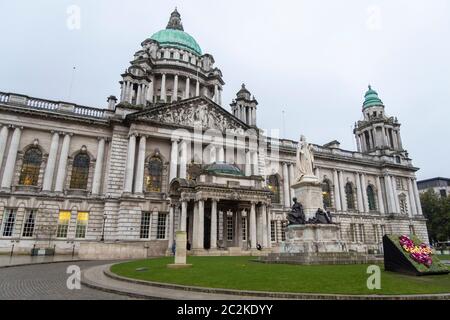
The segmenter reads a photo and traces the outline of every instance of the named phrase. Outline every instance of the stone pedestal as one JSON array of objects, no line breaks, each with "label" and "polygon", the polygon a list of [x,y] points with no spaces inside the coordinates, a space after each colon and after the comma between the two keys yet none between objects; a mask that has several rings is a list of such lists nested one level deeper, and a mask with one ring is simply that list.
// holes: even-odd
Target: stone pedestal
[{"label": "stone pedestal", "polygon": [[291,225],[286,228],[286,240],[281,244],[280,253],[327,253],[334,252],[332,253],[344,252],[345,250],[343,243],[339,239],[339,226],[332,224],[308,224],[304,225]]},{"label": "stone pedestal", "polygon": [[291,186],[294,191],[295,196],[298,202],[302,204],[304,211],[306,219],[307,220],[314,217],[318,209],[323,207],[322,185],[316,176],[303,176],[299,181]]},{"label": "stone pedestal", "polygon": [[193,266],[190,264],[186,264],[187,248],[186,250],[187,240],[187,233],[184,231],[177,231],[176,234],[176,242],[175,259],[175,263],[173,264],[168,264],[167,267],[170,268],[187,268]]}]

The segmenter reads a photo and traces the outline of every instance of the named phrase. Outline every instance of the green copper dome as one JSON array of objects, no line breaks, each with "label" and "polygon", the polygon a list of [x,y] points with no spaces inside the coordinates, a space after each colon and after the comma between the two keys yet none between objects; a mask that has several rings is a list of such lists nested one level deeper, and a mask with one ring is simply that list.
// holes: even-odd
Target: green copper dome
[{"label": "green copper dome", "polygon": [[363,104],[363,108],[365,108],[373,106],[383,106],[383,103],[379,97],[377,92],[371,88],[370,84],[368,87],[368,90],[365,94],[365,99]]},{"label": "green copper dome", "polygon": [[218,162],[220,163],[214,163],[206,167],[205,170],[208,173],[216,174],[216,173],[220,174],[224,174],[240,176],[244,176],[243,172],[237,167],[231,164],[229,164],[222,162]]},{"label": "green copper dome", "polygon": [[172,13],[167,26],[165,30],[162,30],[152,35],[151,39],[156,41],[162,46],[169,46],[176,47],[182,49],[187,50],[198,55],[202,55],[202,50],[198,44],[192,36],[185,32],[181,21],[181,17],[176,8]]}]

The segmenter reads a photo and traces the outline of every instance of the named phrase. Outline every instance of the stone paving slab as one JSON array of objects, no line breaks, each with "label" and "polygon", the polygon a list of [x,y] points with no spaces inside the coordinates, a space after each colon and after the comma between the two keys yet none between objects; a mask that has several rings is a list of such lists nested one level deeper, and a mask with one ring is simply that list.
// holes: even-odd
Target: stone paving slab
[{"label": "stone paving slab", "polygon": [[256,300],[297,299],[306,300],[450,300],[450,293],[446,294],[401,295],[355,295],[327,294],[293,293],[234,290],[215,288],[206,288],[154,282],[125,278],[114,274],[109,270],[112,264],[108,264],[88,269],[83,272],[83,283],[94,288],[101,290],[102,289],[117,293],[128,294],[133,297],[146,298],[176,299],[177,300],[189,299],[196,300],[241,300],[245,299]]}]

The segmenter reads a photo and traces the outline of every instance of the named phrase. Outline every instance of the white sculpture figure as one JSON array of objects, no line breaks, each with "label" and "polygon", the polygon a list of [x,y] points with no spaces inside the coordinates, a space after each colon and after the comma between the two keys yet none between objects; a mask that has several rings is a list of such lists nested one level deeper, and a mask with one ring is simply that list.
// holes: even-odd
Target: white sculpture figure
[{"label": "white sculpture figure", "polygon": [[297,156],[296,163],[297,173],[296,180],[299,181],[301,180],[303,176],[314,176],[313,169],[314,157],[311,144],[307,143],[305,136],[301,135],[299,143],[297,149]]}]

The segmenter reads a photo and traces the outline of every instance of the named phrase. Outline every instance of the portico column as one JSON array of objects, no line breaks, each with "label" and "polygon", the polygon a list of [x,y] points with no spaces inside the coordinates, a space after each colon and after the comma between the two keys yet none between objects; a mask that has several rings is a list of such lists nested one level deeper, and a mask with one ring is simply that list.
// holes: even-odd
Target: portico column
[{"label": "portico column", "polygon": [[417,215],[417,209],[415,197],[413,188],[412,183],[410,178],[408,178],[408,193],[411,210],[408,211],[408,215],[411,217]]},{"label": "portico column", "polygon": [[148,88],[148,93],[147,100],[152,103],[153,103],[154,87],[154,80],[152,80],[149,85]]},{"label": "portico column", "polygon": [[141,102],[142,86],[143,85],[139,84],[138,85],[136,100],[136,105],[139,105]]},{"label": "portico column", "polygon": [[267,234],[267,215],[266,204],[264,203],[263,202],[261,207],[262,223],[262,244],[263,248],[267,248],[268,246],[268,244],[267,239],[268,241]]},{"label": "portico column", "polygon": [[135,155],[136,143],[136,138],[135,134],[131,134],[129,138],[128,148],[127,159],[126,170],[125,185],[124,192],[128,193],[132,193],[133,182],[134,170]]},{"label": "portico column", "polygon": [[168,234],[168,248],[169,250],[172,248],[174,240],[174,232],[173,228],[174,214],[174,205],[171,204],[169,208]]},{"label": "portico column", "polygon": [[270,207],[269,209],[266,205],[267,224],[266,233],[267,231],[267,247],[270,248],[271,246],[271,218]]},{"label": "portico column", "polygon": [[131,82],[129,82],[128,101],[131,105],[132,102],[133,94],[133,83]]},{"label": "portico column", "polygon": [[1,171],[4,155],[6,147],[7,140],[8,136],[8,127],[5,125],[4,124],[1,128],[0,133],[0,171]]},{"label": "portico column", "polygon": [[145,164],[146,142],[146,136],[142,135],[139,142],[138,159],[136,171],[136,178],[134,190],[136,194],[142,194],[143,192],[144,172],[145,168]]},{"label": "portico column", "polygon": [[178,77],[177,73],[174,77],[174,85],[172,97],[172,102],[176,102],[178,99]]},{"label": "portico column", "polygon": [[181,216],[180,227],[180,231],[182,231],[186,232],[187,228],[186,229],[187,211],[187,202],[186,200],[182,200],[181,205]]},{"label": "portico column", "polygon": [[[55,168],[59,142],[59,134],[58,132],[54,132],[52,136],[51,144],[48,158],[45,170],[44,178],[43,183],[43,191],[51,191],[51,189],[53,181],[54,172]],[[1,159],[0,161],[0,168],[1,166]]]},{"label": "portico column", "polygon": [[383,176],[385,177],[384,178],[387,202],[387,207],[388,213],[392,213],[395,212],[395,207],[393,198],[393,194],[391,181],[389,176],[387,174]]},{"label": "portico column", "polygon": [[60,156],[58,168],[56,181],[55,186],[55,191],[58,192],[62,192],[63,190],[65,180],[66,176],[67,166],[67,162],[69,154],[69,150],[71,137],[72,134],[68,133],[66,133],[64,137],[62,148],[60,154]]},{"label": "portico column", "polygon": [[212,249],[216,249],[217,247],[217,201],[216,199],[212,199],[211,206],[211,219],[210,238],[210,248]]},{"label": "portico column", "polygon": [[188,76],[186,79],[185,97],[185,99],[188,99],[190,96],[190,79]]},{"label": "portico column", "polygon": [[359,212],[364,212],[364,208],[362,194],[362,186],[361,182],[360,175],[359,173],[356,173],[357,194],[357,196],[358,208]]},{"label": "portico column", "polygon": [[369,208],[367,192],[367,187],[365,174],[364,173],[361,175],[361,179],[362,187],[361,185],[363,201],[364,205],[365,212],[369,212]]},{"label": "portico column", "polygon": [[92,190],[92,194],[96,195],[101,193],[100,192],[101,181],[102,175],[104,158],[105,144],[105,138],[99,138],[98,141],[97,159],[96,160],[94,175]]},{"label": "portico column", "polygon": [[250,151],[248,150],[246,150],[245,157],[246,155],[245,170],[245,175],[247,176],[251,176],[251,162]]},{"label": "portico column", "polygon": [[378,200],[378,204],[379,212],[382,214],[386,213],[385,212],[384,204],[383,199],[381,186],[380,177],[377,176],[376,178],[377,196]]},{"label": "portico column", "polygon": [[253,202],[251,203],[250,218],[250,233],[251,247],[252,249],[256,249],[257,236],[256,234],[257,230],[256,221],[256,216],[255,203]]},{"label": "portico column", "polygon": [[180,178],[185,179],[186,179],[186,174],[187,156],[187,151],[186,140],[185,142],[184,140],[180,142],[181,146],[180,165]]},{"label": "portico column", "polygon": [[200,83],[198,79],[196,81],[196,97],[200,96]]},{"label": "portico column", "polygon": [[337,170],[333,170],[333,174],[334,190],[334,198],[335,208],[337,211],[341,211],[341,202],[340,189],[338,177]]},{"label": "portico column", "polygon": [[294,164],[292,163],[290,163],[288,168],[289,170],[289,181],[290,193],[290,197],[291,201],[295,197],[294,188],[293,190],[292,186],[295,182],[294,179]]},{"label": "portico column", "polygon": [[17,126],[14,130],[11,140],[9,150],[6,161],[3,177],[1,185],[1,188],[10,189],[12,181],[13,178],[17,155],[20,142],[22,128]]},{"label": "portico column", "polygon": [[415,197],[416,201],[415,200],[417,210],[417,214],[419,215],[423,215],[423,213],[420,200],[419,192],[417,186],[416,180],[414,178],[412,181],[414,192]]},{"label": "portico column", "polygon": [[166,102],[167,98],[166,100],[166,74],[164,73],[162,74],[161,85],[161,100],[165,102]]},{"label": "portico column", "polygon": [[290,207],[291,200],[289,198],[289,190],[290,192],[289,183],[289,179],[288,172],[287,163],[282,163],[283,177],[283,185],[284,199],[284,203],[285,207]]},{"label": "portico column", "polygon": [[214,87],[214,102],[218,103],[218,97],[219,99],[218,94],[218,87],[217,83]]},{"label": "portico column", "polygon": [[170,164],[170,170],[169,183],[174,179],[177,177],[178,156],[178,139],[176,138],[174,138],[170,141],[172,141],[171,153]]},{"label": "portico column", "polygon": [[194,249],[203,249],[204,247],[204,202],[203,200],[199,200],[195,203],[194,216],[194,222],[195,230],[193,235],[195,236],[194,247]]},{"label": "portico column", "polygon": [[344,184],[343,176],[343,172],[342,171],[338,171],[339,180],[341,199],[342,211],[347,211],[347,205],[345,189]]}]

